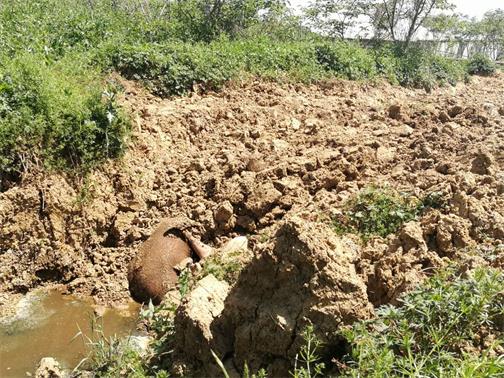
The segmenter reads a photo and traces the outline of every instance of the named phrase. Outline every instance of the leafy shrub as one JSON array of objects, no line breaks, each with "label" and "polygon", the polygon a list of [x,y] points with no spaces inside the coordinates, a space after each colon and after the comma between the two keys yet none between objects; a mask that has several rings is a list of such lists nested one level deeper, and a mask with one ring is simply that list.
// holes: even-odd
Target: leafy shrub
[{"label": "leafy shrub", "polygon": [[406,53],[402,52],[397,53],[398,65],[396,73],[400,85],[423,88],[429,91],[438,85],[453,85],[457,82],[465,78],[466,72],[463,63],[453,59],[437,56],[425,48],[410,48]]},{"label": "leafy shrub", "polygon": [[123,46],[112,53],[112,63],[117,70],[126,77],[143,81],[151,91],[161,96],[180,95],[192,90],[193,86],[197,84],[209,90],[217,89],[237,74],[239,61],[226,50],[219,50],[203,45],[178,43],[174,42],[166,45],[133,45]]},{"label": "leafy shrub", "polygon": [[382,77],[386,79],[392,84],[399,84],[397,73],[399,64],[397,58],[394,53],[392,49],[386,46],[377,46],[371,50],[374,57],[376,72],[377,76]]},{"label": "leafy shrub", "polygon": [[47,64],[42,56],[30,54],[23,55],[3,63],[0,67],[0,170],[1,174],[12,173],[19,173],[36,164],[54,168],[77,168],[85,170],[110,157],[117,157],[123,150],[128,129],[128,124],[116,106],[113,88],[104,92],[97,73],[65,60],[53,65]]},{"label": "leafy shrub", "polygon": [[323,69],[318,63],[316,59],[314,47],[310,43],[300,42],[285,42],[279,43],[268,38],[256,38],[251,40],[240,41],[235,44],[235,51],[241,58],[243,62],[242,69],[250,74],[271,79],[278,80],[291,78],[298,81],[309,82],[316,80],[322,77],[324,73]]},{"label": "leafy shrub", "polygon": [[457,60],[440,56],[433,55],[430,60],[430,68],[434,76],[436,83],[440,85],[455,85],[457,82],[465,80],[467,77],[467,72],[464,64]]},{"label": "leafy shrub", "polygon": [[[504,298],[502,290],[504,286],[504,275],[499,271],[488,269],[479,269],[468,277],[460,277],[451,272],[442,273],[429,280],[425,285],[402,298],[400,307],[387,306],[380,308],[376,319],[357,323],[342,332],[349,344],[349,353],[346,357],[346,368],[341,372],[343,376],[369,376],[438,377],[442,376],[459,377],[496,377],[504,374],[504,360],[498,356],[498,346],[502,344],[504,312]],[[488,335],[488,343],[481,339],[481,334]]]},{"label": "leafy shrub", "polygon": [[489,76],[495,74],[496,70],[496,65],[491,59],[486,56],[482,54],[476,54],[469,60],[467,66],[467,70],[469,74],[474,75]]},{"label": "leafy shrub", "polygon": [[317,61],[328,71],[338,76],[352,80],[361,80],[375,77],[377,73],[375,63],[373,57],[369,51],[356,44],[347,42],[337,41],[337,42],[318,45],[316,48],[316,53]]}]

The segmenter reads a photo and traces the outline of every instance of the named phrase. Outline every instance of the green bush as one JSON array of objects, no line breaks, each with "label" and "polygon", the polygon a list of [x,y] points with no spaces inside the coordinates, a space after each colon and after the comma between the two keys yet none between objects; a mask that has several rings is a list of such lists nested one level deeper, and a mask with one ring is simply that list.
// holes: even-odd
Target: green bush
[{"label": "green bush", "polygon": [[406,52],[401,52],[397,53],[397,60],[398,64],[396,73],[400,85],[422,88],[430,90],[439,85],[453,85],[457,82],[465,79],[466,75],[465,67],[463,63],[453,59],[437,56],[425,48],[411,48]]},{"label": "green bush", "polygon": [[187,44],[174,42],[166,45],[133,45],[123,46],[112,53],[112,63],[116,70],[126,77],[132,79],[141,80],[153,92],[161,96],[180,95],[192,90],[193,86],[197,84],[209,90],[219,89],[225,82],[237,75],[239,64],[237,57],[224,49],[214,49],[210,46],[198,44]]},{"label": "green bush", "polygon": [[397,73],[399,66],[398,58],[394,53],[392,49],[386,46],[375,46],[371,51],[373,55],[376,71],[377,76],[382,77],[392,84],[399,84]]},{"label": "green bush", "polygon": [[80,66],[69,58],[52,65],[45,62],[44,56],[24,54],[14,59],[2,62],[0,66],[0,170],[1,174],[22,172],[34,165],[56,168],[77,168],[85,170],[110,157],[118,157],[123,150],[128,129],[128,124],[115,104],[114,90],[104,91],[98,73]]},{"label": "green bush", "polygon": [[453,84],[464,79],[466,74],[463,64],[454,60],[435,56],[422,49],[413,49],[407,54],[399,54],[389,47],[378,48],[374,50],[364,48],[355,43],[341,42],[312,43],[308,41],[280,42],[264,37],[244,40],[232,41],[222,38],[207,44],[175,42],[160,44],[140,44],[116,45],[109,49],[102,49],[98,60],[112,66],[126,77],[143,81],[154,93],[164,96],[183,94],[191,90],[196,83],[207,89],[218,89],[226,82],[246,74],[279,81],[290,81],[313,82],[329,77],[338,77],[353,80],[364,80],[382,76],[392,83],[429,89],[439,85]]},{"label": "green bush", "polygon": [[342,332],[349,344],[349,352],[345,360],[346,369],[341,370],[342,376],[361,377],[367,376],[376,377],[496,377],[504,375],[504,360],[499,356],[498,347],[503,345],[504,309],[504,296],[502,290],[504,286],[504,275],[500,271],[488,269],[479,269],[467,277],[460,277],[450,271],[440,274],[429,280],[425,285],[403,297],[400,307],[387,306],[380,308],[376,319],[357,323]]},{"label": "green bush", "polygon": [[491,59],[486,56],[482,54],[476,54],[468,61],[467,68],[468,73],[472,75],[490,76],[496,73],[496,65]]},{"label": "green bush", "polygon": [[467,77],[467,72],[464,64],[459,61],[449,58],[434,55],[431,59],[430,67],[435,77],[436,83],[440,85],[455,85],[458,81],[464,81]]},{"label": "green bush", "polygon": [[356,44],[347,42],[337,41],[338,42],[321,44],[316,47],[316,53],[317,61],[328,71],[332,73],[336,76],[352,80],[360,80],[374,78],[377,74],[376,66],[372,54],[367,50]]},{"label": "green bush", "polygon": [[315,50],[311,43],[301,42],[285,42],[279,43],[268,38],[256,38],[235,43],[235,51],[241,58],[243,62],[243,70],[253,75],[275,80],[290,79],[305,82],[311,82],[320,79],[324,74],[324,70],[318,63],[316,59]]}]

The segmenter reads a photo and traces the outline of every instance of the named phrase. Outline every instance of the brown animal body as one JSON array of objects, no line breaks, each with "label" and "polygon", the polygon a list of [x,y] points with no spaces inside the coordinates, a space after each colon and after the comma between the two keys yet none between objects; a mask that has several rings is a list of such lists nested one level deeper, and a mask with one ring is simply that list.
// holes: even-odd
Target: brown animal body
[{"label": "brown animal body", "polygon": [[129,290],[131,295],[134,300],[140,303],[148,303],[150,299],[156,305],[160,303],[169,289],[175,286],[178,280],[178,274],[173,268],[184,260],[191,256],[191,250],[188,244],[179,235],[181,234],[178,228],[173,225],[177,223],[173,220],[167,219],[162,221],[158,227],[153,233],[140,247],[136,257],[132,262],[129,268],[128,274]]}]

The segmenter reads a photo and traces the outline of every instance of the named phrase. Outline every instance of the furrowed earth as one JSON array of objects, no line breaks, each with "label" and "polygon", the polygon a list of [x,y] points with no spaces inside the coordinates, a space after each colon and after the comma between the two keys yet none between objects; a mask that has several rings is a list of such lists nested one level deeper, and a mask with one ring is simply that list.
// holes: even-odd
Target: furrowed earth
[{"label": "furrowed earth", "polygon": [[[140,244],[146,240],[163,218],[182,217],[190,219],[192,233],[217,249],[234,237],[246,234],[253,257],[233,287],[221,287],[217,300],[222,322],[215,325],[221,334],[233,334],[232,340],[215,337],[210,346],[224,355],[232,351],[237,367],[248,361],[253,369],[268,360],[277,371],[285,371],[285,361],[292,359],[302,342],[301,331],[309,321],[323,326],[325,340],[337,345],[338,340],[330,338],[338,326],[373,316],[374,307],[396,301],[399,295],[419,284],[427,275],[457,259],[469,268],[484,265],[504,268],[504,74],[492,78],[473,77],[469,83],[427,92],[379,83],[361,83],[337,80],[314,86],[258,82],[233,83],[218,93],[194,93],[188,97],[165,99],[153,96],[138,84],[115,77],[125,88],[121,102],[133,120],[130,147],[123,158],[109,163],[79,182],[63,174],[30,172],[21,182],[0,194],[0,316],[11,313],[19,297],[33,289],[58,284],[70,293],[93,297],[98,304],[115,305],[129,300],[127,269]],[[446,205],[439,209],[431,209],[386,238],[375,237],[364,243],[356,234],[337,235],[332,223],[350,199],[369,186],[386,187],[421,198],[436,192]],[[211,351],[193,347],[202,339],[180,336],[180,348],[205,366],[212,360]],[[180,335],[191,334],[192,324],[186,319],[179,319]]]}]

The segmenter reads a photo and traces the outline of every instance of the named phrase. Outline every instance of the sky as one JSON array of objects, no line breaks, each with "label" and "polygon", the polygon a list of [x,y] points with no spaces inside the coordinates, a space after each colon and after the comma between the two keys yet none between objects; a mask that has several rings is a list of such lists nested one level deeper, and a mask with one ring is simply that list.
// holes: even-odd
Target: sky
[{"label": "sky", "polygon": [[486,11],[495,9],[499,8],[504,9],[504,0],[456,0],[451,2],[457,6],[457,12],[474,17],[481,18]]},{"label": "sky", "polygon": [[[451,2],[457,7],[456,12],[473,17],[481,18],[486,11],[499,8],[504,8],[504,0],[452,0]],[[296,7],[305,6],[312,1],[300,0],[290,0],[291,6]]]}]

